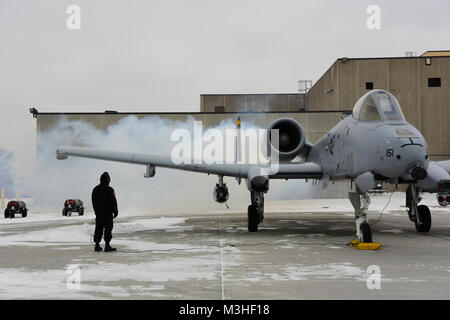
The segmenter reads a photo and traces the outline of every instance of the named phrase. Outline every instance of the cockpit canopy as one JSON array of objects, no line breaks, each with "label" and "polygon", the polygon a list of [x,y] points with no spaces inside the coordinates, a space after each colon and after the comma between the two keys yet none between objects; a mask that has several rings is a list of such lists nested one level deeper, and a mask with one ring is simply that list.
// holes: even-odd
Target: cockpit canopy
[{"label": "cockpit canopy", "polygon": [[353,111],[353,118],[364,121],[406,121],[396,98],[390,93],[384,90],[372,90],[360,98],[355,105]]}]

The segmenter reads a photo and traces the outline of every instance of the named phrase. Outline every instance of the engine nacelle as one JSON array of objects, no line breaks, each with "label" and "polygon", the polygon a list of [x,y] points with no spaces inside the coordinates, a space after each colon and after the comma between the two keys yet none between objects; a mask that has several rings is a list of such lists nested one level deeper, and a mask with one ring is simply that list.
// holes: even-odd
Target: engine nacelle
[{"label": "engine nacelle", "polygon": [[448,194],[443,193],[439,193],[438,195],[437,193],[437,198],[439,205],[444,206],[446,206],[450,204],[450,193]]},{"label": "engine nacelle", "polygon": [[220,187],[217,183],[213,191],[213,198],[216,202],[221,203],[222,203],[226,202],[229,198],[229,192],[227,187],[225,183],[221,186]]},{"label": "engine nacelle", "polygon": [[[300,154],[300,153],[305,146],[306,140],[304,131],[301,125],[295,120],[288,118],[280,118],[271,123],[268,129],[266,142],[267,144],[268,156],[278,154],[280,161],[290,161]],[[274,145],[274,141],[272,141],[272,137],[271,130],[278,130],[278,148]]]}]

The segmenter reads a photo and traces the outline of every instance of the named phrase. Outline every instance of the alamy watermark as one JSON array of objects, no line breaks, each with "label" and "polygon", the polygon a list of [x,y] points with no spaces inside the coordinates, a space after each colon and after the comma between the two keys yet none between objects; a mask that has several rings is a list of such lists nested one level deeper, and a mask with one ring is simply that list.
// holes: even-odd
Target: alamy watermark
[{"label": "alamy watermark", "polygon": [[68,273],[69,275],[66,281],[66,285],[69,290],[80,290],[81,288],[81,270],[79,266],[77,265],[68,265],[66,271],[67,275]]},{"label": "alamy watermark", "polygon": [[[74,4],[70,4],[66,9],[66,13],[69,15],[66,20],[66,26],[68,30],[81,30],[81,10],[80,6]],[[366,20],[366,27],[370,30],[381,30],[381,10],[380,6],[376,5],[369,5],[366,9],[366,13],[368,16]]]},{"label": "alamy watermark", "polygon": [[202,121],[195,121],[192,132],[185,128],[179,128],[174,130],[171,135],[171,142],[177,142],[171,151],[171,159],[173,163],[178,165],[215,164],[252,164],[259,165],[266,174],[272,174],[278,172],[279,160],[278,148],[279,138],[279,130],[270,130],[271,144],[269,144],[267,138],[268,130],[264,129],[249,128],[245,129],[241,128],[232,128],[221,130],[214,128],[204,131]]},{"label": "alamy watermark", "polygon": [[81,28],[81,8],[77,5],[69,5],[66,10],[66,13],[69,15],[66,21],[66,26],[68,30],[80,30]]},{"label": "alamy watermark", "polygon": [[367,276],[366,284],[368,289],[371,290],[375,289],[380,290],[381,288],[381,268],[377,265],[370,265],[367,269],[366,273],[367,273],[368,278]]},{"label": "alamy watermark", "polygon": [[377,5],[369,5],[366,10],[366,13],[370,16],[368,16],[366,21],[366,25],[369,30],[381,30],[381,8]]}]

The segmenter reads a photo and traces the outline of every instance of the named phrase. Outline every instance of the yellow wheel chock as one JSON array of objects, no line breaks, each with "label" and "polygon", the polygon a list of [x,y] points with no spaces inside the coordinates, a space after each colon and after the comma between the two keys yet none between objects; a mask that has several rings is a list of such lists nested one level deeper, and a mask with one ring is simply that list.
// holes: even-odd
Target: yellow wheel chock
[{"label": "yellow wheel chock", "polygon": [[362,242],[359,240],[352,240],[349,245],[350,247],[354,247],[360,250],[381,250],[382,248],[380,243],[366,243]]}]

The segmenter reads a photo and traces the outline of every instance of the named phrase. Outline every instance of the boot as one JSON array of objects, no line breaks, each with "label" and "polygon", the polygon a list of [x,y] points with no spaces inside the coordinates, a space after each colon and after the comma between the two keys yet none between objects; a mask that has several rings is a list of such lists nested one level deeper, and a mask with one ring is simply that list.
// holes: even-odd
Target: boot
[{"label": "boot", "polygon": [[103,251],[107,252],[116,251],[116,248],[111,247],[109,243],[106,243],[105,248],[105,250]]},{"label": "boot", "polygon": [[98,244],[100,243],[96,243],[95,245],[95,249],[93,249],[97,252],[102,251],[102,247]]}]

